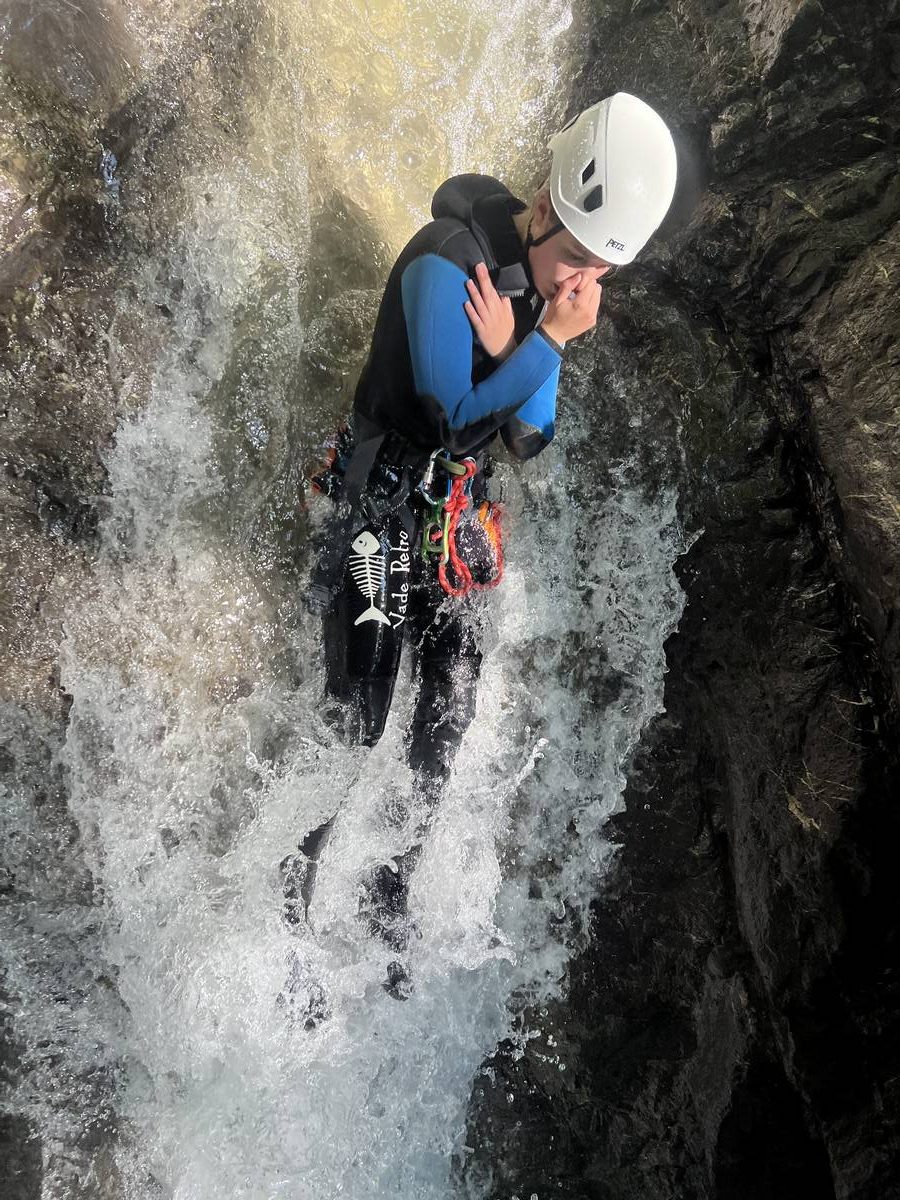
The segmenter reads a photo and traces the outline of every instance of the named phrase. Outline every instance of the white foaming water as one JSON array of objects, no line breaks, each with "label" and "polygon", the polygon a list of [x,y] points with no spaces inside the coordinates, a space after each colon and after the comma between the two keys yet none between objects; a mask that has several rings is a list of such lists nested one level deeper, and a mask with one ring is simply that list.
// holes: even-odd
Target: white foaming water
[{"label": "white foaming water", "polygon": [[[257,126],[256,153],[191,177],[189,217],[162,257],[137,275],[141,303],[171,313],[171,328],[150,365],[148,390],[138,415],[123,421],[107,462],[110,480],[92,589],[68,614],[60,677],[73,702],[66,742],[59,755],[103,921],[88,906],[71,964],[90,979],[84,1012],[57,1035],[77,1080],[100,1058],[105,1072],[91,1096],[42,1097],[36,1075],[27,1102],[68,1167],[45,1171],[44,1196],[68,1196],[77,1174],[89,1194],[187,1199],[335,1197],[439,1200],[453,1194],[452,1167],[462,1159],[465,1111],[476,1070],[504,1036],[527,1037],[522,1011],[559,993],[568,960],[585,941],[588,909],[612,853],[601,827],[620,806],[629,755],[661,701],[665,639],[680,617],[681,597],[671,566],[683,547],[671,494],[646,500],[635,467],[621,464],[616,492],[601,502],[585,502],[586,482],[563,472],[567,435],[532,465],[500,468],[509,506],[507,572],[502,588],[482,599],[489,631],[476,715],[412,884],[410,908],[419,930],[411,951],[414,995],[400,1004],[382,990],[389,950],[368,936],[357,917],[360,877],[406,847],[385,813],[412,789],[402,750],[410,689],[402,679],[385,737],[371,752],[342,747],[321,719],[320,637],[278,563],[265,513],[295,451],[295,413],[320,412],[322,398],[293,393],[291,365],[305,336],[297,320],[296,280],[305,273],[303,215],[285,221],[282,196],[289,186],[303,193],[316,139],[323,136],[339,188],[354,197],[354,176],[334,164],[361,162],[360,201],[398,231],[421,206],[393,158],[402,130],[387,122],[381,157],[351,131],[373,127],[341,107],[361,98],[337,93],[296,143],[296,158],[274,164]],[[389,111],[405,121],[417,54],[426,80],[457,89],[482,71],[476,117],[494,119],[503,154],[532,134],[530,108],[514,119],[505,100],[489,103],[483,84],[486,67],[511,80],[517,29],[547,30],[547,10],[523,1],[502,30],[480,5],[458,5],[438,23],[434,47],[420,12],[385,2],[354,36],[403,47],[381,67]],[[338,812],[306,927],[284,925],[279,864],[305,833]],[[406,165],[430,186],[452,170],[487,166],[489,146],[462,162],[479,129],[457,94],[444,125],[431,115],[445,142],[433,164]],[[79,1144],[80,1126],[113,1109],[102,1158]],[[357,5],[329,9],[326,28],[349,24]],[[341,75],[338,32],[320,59]],[[314,1029],[305,1027],[311,999],[328,1013]],[[47,1017],[25,1013],[22,1027],[35,1038]],[[536,59],[535,73],[549,85],[556,72]]]}]

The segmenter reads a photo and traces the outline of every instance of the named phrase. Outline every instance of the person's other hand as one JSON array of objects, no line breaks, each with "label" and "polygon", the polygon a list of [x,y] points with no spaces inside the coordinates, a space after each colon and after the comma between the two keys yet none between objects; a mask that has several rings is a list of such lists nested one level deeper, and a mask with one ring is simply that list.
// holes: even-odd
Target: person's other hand
[{"label": "person's other hand", "polygon": [[514,319],[510,298],[500,297],[491,281],[485,263],[479,263],[476,267],[476,281],[466,280],[470,299],[465,302],[464,308],[476,334],[487,353],[495,358],[504,359],[515,349],[514,330]]},{"label": "person's other hand", "polygon": [[595,326],[602,295],[602,287],[590,274],[576,273],[562,282],[549,305],[542,327],[556,342],[563,343],[582,334]]}]

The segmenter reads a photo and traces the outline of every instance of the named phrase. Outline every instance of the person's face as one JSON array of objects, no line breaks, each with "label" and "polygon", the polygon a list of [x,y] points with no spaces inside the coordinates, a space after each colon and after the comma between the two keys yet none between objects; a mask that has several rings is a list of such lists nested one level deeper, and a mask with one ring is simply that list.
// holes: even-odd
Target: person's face
[{"label": "person's face", "polygon": [[[585,248],[567,229],[563,228],[541,245],[529,248],[529,262],[535,286],[544,300],[552,300],[562,283],[576,274],[586,274],[591,278],[600,280],[612,270],[612,266]],[[536,200],[532,224],[532,237],[538,238],[558,223],[546,193],[542,191]]]}]

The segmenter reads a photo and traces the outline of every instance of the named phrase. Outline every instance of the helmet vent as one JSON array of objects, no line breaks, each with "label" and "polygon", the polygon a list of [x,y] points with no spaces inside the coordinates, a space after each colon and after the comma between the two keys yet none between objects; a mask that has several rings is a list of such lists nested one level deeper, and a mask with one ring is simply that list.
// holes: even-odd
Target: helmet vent
[{"label": "helmet vent", "polygon": [[583,198],[583,207],[586,212],[592,212],[602,206],[603,202],[603,189],[602,185],[597,185]]},{"label": "helmet vent", "polygon": [[595,172],[596,161],[593,157],[584,169],[581,176],[582,185],[586,184],[593,176]]}]

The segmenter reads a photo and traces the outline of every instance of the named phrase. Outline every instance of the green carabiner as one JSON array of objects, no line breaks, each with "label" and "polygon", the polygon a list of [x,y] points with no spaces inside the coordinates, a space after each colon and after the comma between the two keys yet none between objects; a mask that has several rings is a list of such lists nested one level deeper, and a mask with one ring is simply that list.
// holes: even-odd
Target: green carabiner
[{"label": "green carabiner", "polygon": [[[426,516],[423,525],[421,548],[421,556],[423,560],[427,561],[431,558],[442,553],[444,515],[444,500],[436,500],[432,498],[429,502],[430,511]],[[435,534],[440,534],[436,538]]]}]

